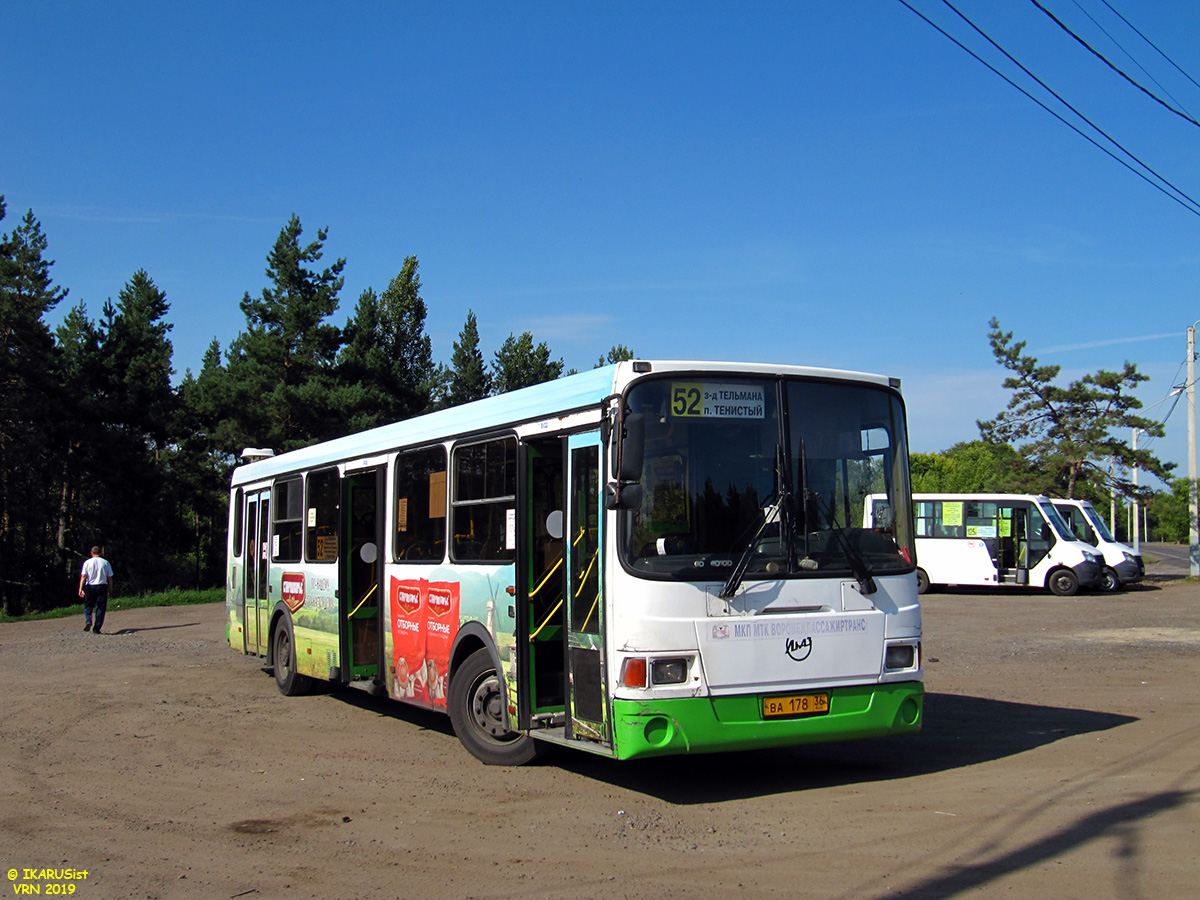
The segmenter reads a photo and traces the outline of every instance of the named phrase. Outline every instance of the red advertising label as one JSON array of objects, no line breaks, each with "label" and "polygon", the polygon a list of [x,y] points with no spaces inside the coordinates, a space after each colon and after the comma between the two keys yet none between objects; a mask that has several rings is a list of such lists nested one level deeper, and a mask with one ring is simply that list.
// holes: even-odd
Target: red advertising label
[{"label": "red advertising label", "polygon": [[[393,696],[399,699],[419,699],[424,701],[425,637],[425,619],[424,608],[428,582],[423,579],[402,580],[393,576],[390,583],[391,621],[393,644]],[[418,693],[418,674],[422,683],[420,697]]]},{"label": "red advertising label", "polygon": [[446,688],[450,651],[459,626],[460,587],[458,583],[429,583],[427,593],[426,632],[426,660],[425,683],[428,699],[432,705],[445,708],[446,703]]},{"label": "red advertising label", "polygon": [[305,599],[305,577],[303,573],[290,573],[284,572],[281,578],[281,588],[282,598],[289,611],[294,613],[303,606]]}]

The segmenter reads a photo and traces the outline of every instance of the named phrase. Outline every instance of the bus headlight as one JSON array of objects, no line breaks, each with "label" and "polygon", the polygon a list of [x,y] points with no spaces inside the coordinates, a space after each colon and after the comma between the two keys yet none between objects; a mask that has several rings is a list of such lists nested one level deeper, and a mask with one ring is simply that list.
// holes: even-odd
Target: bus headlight
[{"label": "bus headlight", "polygon": [[886,647],[884,665],[886,669],[905,669],[913,667],[916,659],[916,650],[914,646],[909,644],[894,644]]},{"label": "bus headlight", "polygon": [[657,659],[652,662],[651,671],[652,683],[656,685],[678,684],[686,682],[688,667],[688,660],[680,658],[674,659]]}]

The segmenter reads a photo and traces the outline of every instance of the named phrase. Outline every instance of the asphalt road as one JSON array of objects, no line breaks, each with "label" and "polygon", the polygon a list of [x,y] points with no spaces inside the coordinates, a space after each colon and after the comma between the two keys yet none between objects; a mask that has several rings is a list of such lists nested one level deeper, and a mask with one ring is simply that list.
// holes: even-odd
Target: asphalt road
[{"label": "asphalt road", "polygon": [[1147,567],[1147,578],[1179,577],[1189,575],[1189,549],[1188,545],[1142,542],[1139,548]]}]

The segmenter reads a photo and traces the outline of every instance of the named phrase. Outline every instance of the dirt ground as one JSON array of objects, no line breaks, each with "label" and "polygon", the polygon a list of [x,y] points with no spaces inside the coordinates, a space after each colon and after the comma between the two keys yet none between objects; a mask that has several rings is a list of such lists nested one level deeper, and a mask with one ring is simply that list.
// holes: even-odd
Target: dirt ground
[{"label": "dirt ground", "polygon": [[1200,875],[1200,585],[1163,579],[1112,597],[961,593],[930,594],[925,601],[926,725],[921,736],[786,750],[626,763],[559,751],[540,765],[517,769],[485,768],[460,747],[445,718],[348,691],[285,699],[259,662],[222,646],[222,605],[109,612],[108,635],[85,634],[78,619],[0,625],[0,856],[13,889],[90,898],[455,898],[895,898],[1016,897],[1154,900],[1197,897]]}]

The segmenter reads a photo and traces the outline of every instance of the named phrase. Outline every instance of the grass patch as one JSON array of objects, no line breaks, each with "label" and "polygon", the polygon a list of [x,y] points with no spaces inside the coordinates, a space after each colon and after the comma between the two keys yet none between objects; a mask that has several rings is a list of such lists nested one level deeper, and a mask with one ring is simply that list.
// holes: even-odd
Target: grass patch
[{"label": "grass patch", "polygon": [[[179,589],[156,593],[133,596],[118,596],[110,600],[108,607],[108,613],[140,608],[202,604],[221,602],[225,601],[225,588],[215,588],[206,590],[187,590]],[[73,605],[14,617],[0,610],[0,623],[53,619],[84,615],[82,602]]]}]

